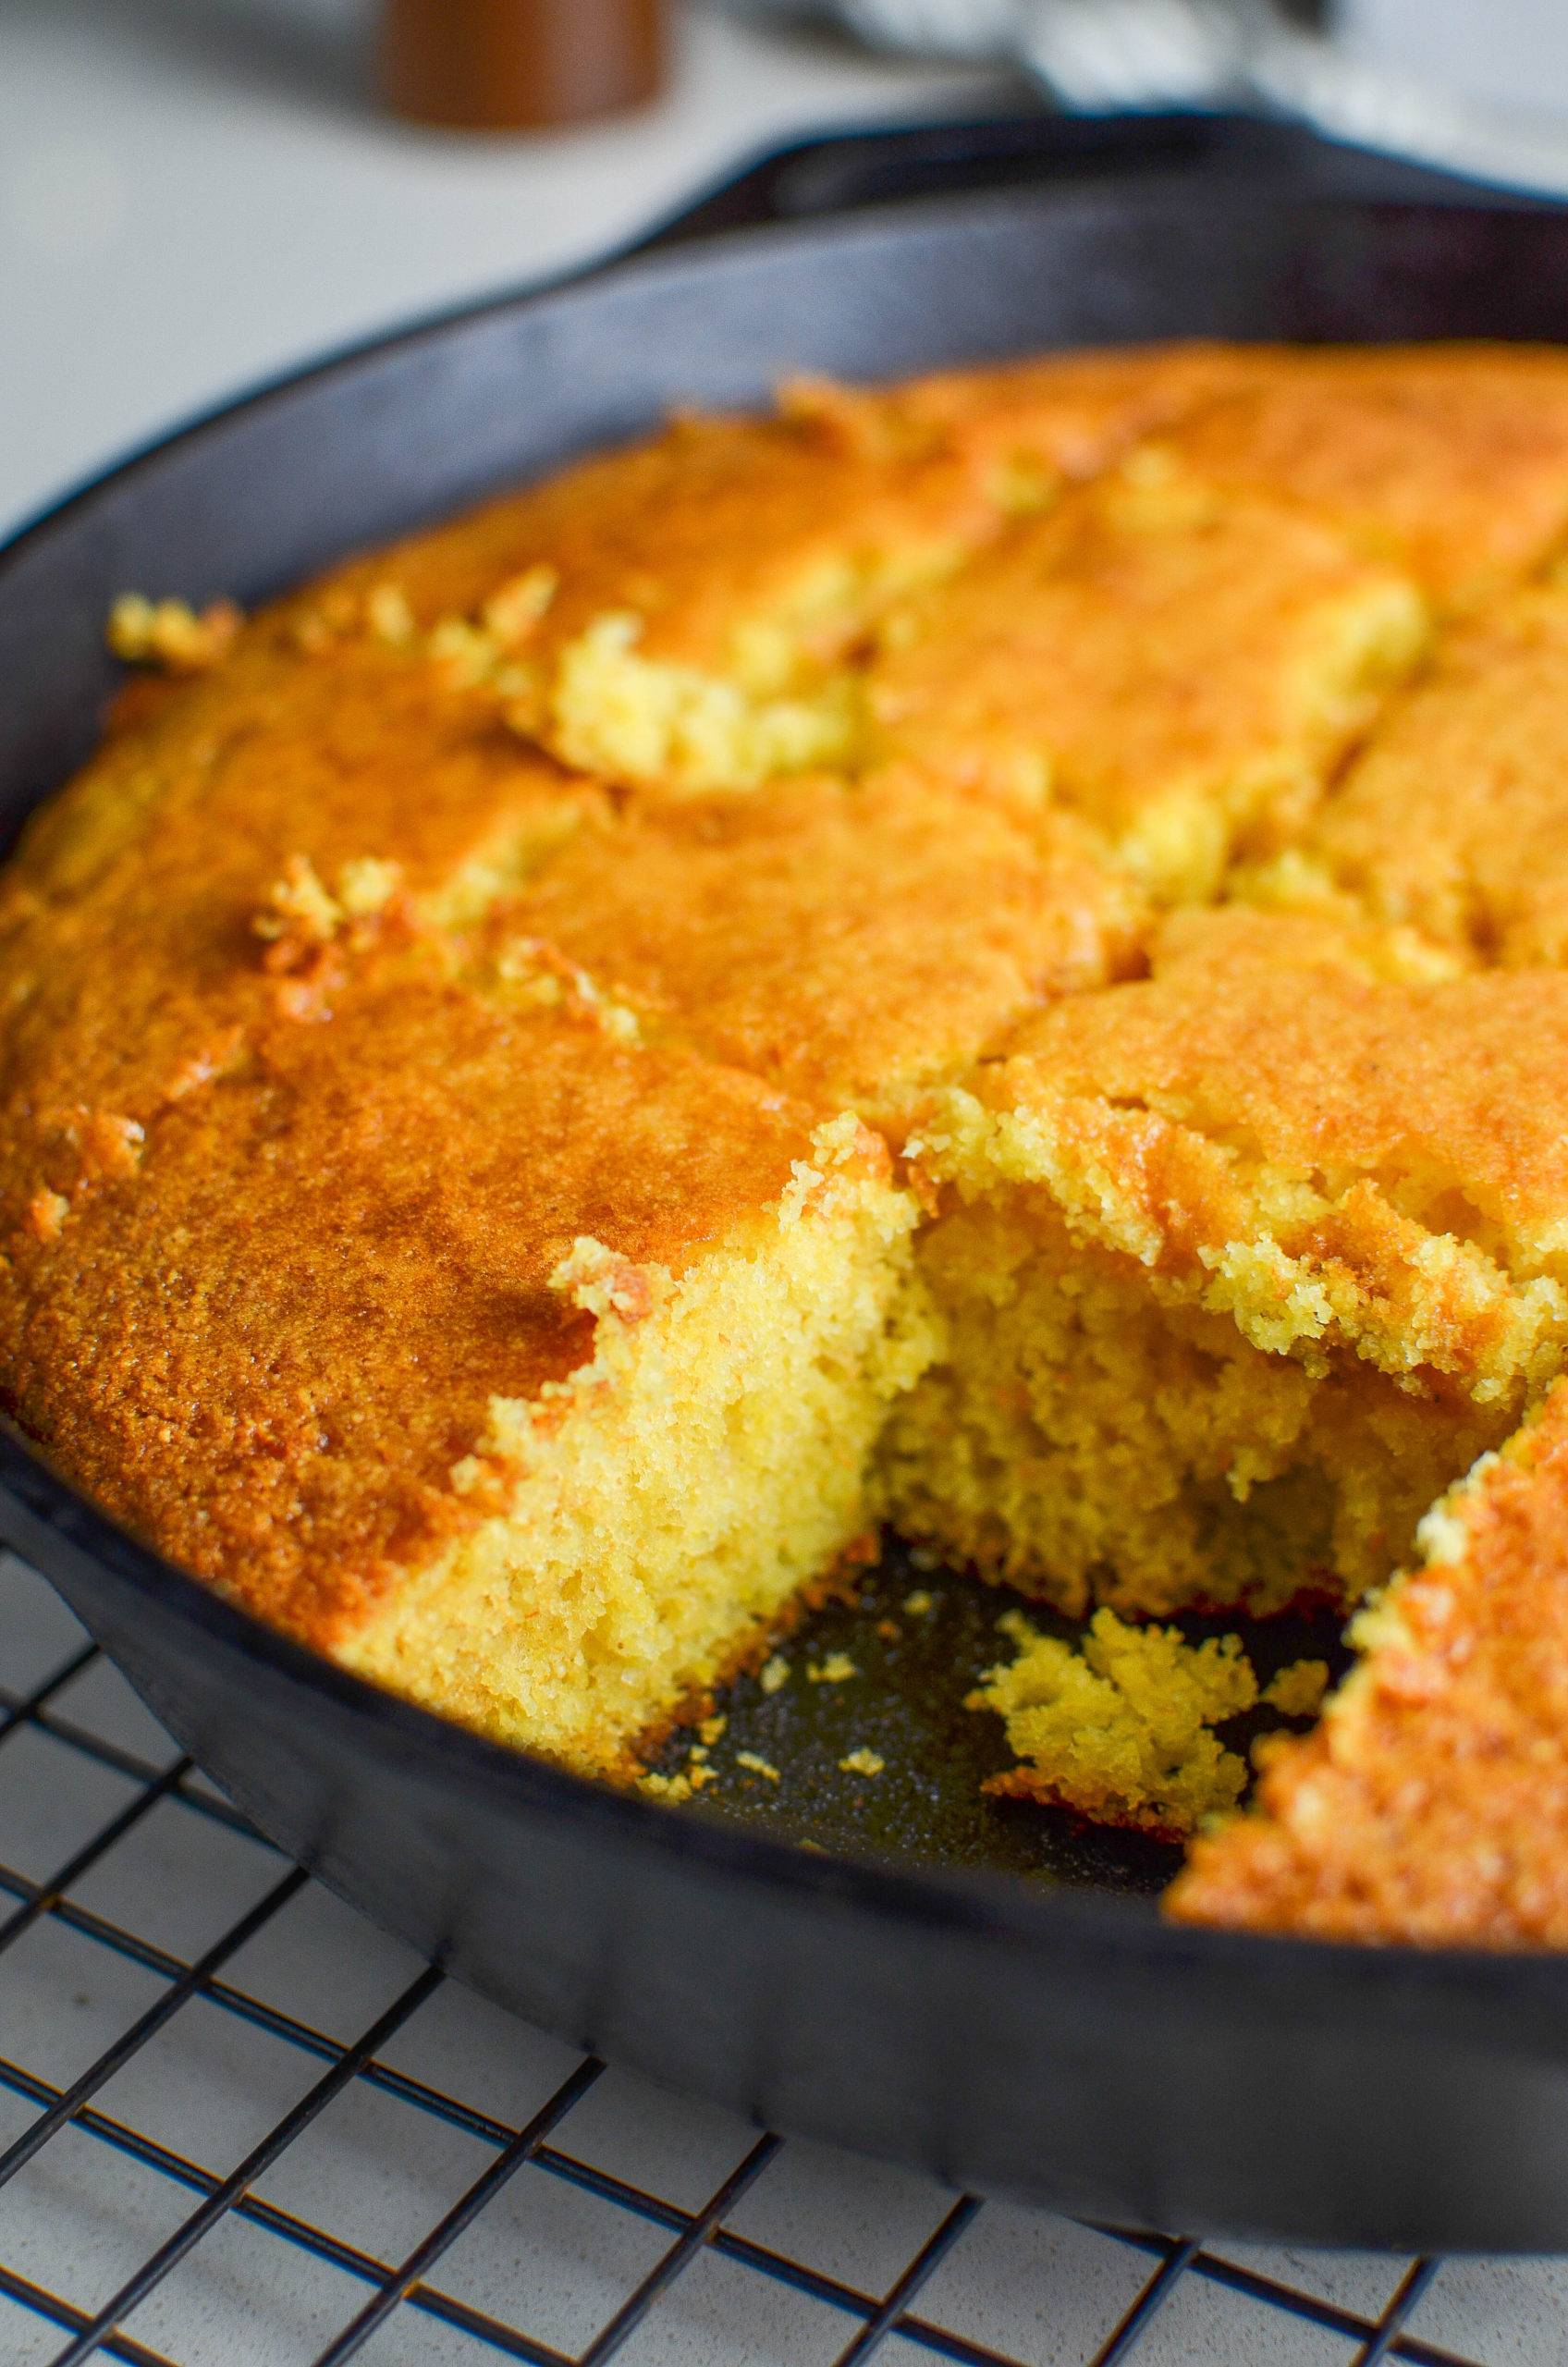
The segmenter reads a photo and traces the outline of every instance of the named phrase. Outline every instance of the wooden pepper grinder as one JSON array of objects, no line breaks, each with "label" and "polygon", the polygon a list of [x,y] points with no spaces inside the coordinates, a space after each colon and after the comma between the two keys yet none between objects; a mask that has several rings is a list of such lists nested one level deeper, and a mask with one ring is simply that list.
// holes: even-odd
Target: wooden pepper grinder
[{"label": "wooden pepper grinder", "polygon": [[627,108],[654,96],[661,84],[664,64],[664,0],[388,0],[384,22],[383,87],[393,110],[413,120],[441,126],[499,130],[563,125]]}]

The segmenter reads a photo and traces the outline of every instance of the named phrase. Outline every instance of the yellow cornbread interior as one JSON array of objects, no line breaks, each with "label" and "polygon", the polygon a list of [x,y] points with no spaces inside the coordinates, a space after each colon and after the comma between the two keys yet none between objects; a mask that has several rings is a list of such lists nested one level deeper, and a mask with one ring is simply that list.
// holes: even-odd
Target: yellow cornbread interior
[{"label": "yellow cornbread interior", "polygon": [[1107,1607],[1096,1613],[1078,1648],[1036,1632],[1021,1613],[1007,1614],[999,1625],[1019,1650],[1013,1662],[992,1669],[968,1706],[995,1711],[1005,1719],[1008,1743],[1023,1765],[988,1783],[990,1792],[1058,1803],[1099,1822],[1129,1826],[1172,1840],[1187,1836],[1207,1818],[1234,1807],[1248,1781],[1247,1763],[1219,1742],[1213,1727],[1251,1709],[1259,1698],[1256,1674],[1235,1636],[1188,1645],[1175,1629],[1128,1626]]},{"label": "yellow cornbread interior", "polygon": [[555,1278],[563,1297],[596,1317],[594,1361],[532,1401],[493,1399],[487,1430],[453,1480],[488,1516],[438,1562],[416,1573],[337,1655],[349,1667],[498,1738],[598,1770],[627,1769],[630,1743],[665,1720],[678,1699],[714,1682],[868,1524],[865,1469],[889,1400],[912,1382],[933,1345],[909,1271],[914,1202],[876,1177],[841,1171],[860,1133],[852,1120],[819,1130],[813,1155],[774,1217],[756,1220],[676,1281],[657,1269],[634,1280],[631,1319],[619,1311],[626,1282],[600,1245],[583,1239]]},{"label": "yellow cornbread interior", "polygon": [[677,791],[750,791],[772,778],[846,759],[853,750],[858,717],[857,682],[841,673],[807,694],[768,697],[741,681],[708,674],[694,667],[641,656],[642,619],[630,611],[601,616],[562,653],[549,702],[550,744],[567,763],[621,781],[666,783]]},{"label": "yellow cornbread interior", "polygon": [[[1461,1392],[1412,1395],[1351,1352],[1309,1357],[1252,1343],[1238,1327],[1237,1309],[1204,1305],[1199,1288],[1161,1290],[1135,1257],[1073,1237],[1047,1194],[1007,1185],[938,1220],[920,1239],[917,1268],[942,1321],[942,1353],[891,1415],[878,1452],[885,1502],[895,1527],[1077,1617],[1102,1601],[1128,1615],[1161,1615],[1184,1606],[1235,1607],[1263,1617],[1306,1593],[1350,1604],[1384,1576],[1450,1477],[1512,1429],[1525,1393],[1522,1383],[1484,1407]],[[1251,1310],[1272,1321],[1278,1306],[1266,1276]]]}]

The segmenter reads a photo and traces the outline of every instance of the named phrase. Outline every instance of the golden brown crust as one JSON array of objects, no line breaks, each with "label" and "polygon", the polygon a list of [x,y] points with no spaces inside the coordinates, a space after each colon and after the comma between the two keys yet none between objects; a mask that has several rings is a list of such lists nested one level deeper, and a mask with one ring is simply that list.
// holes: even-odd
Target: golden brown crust
[{"label": "golden brown crust", "polygon": [[1408,925],[1485,963],[1512,967],[1561,964],[1568,954],[1568,588],[1556,584],[1530,588],[1495,604],[1446,637],[1428,675],[1395,710],[1325,803],[1294,869],[1282,866],[1258,885],[1288,901],[1336,889],[1355,897],[1379,920]]},{"label": "golden brown crust", "polygon": [[1568,1946],[1568,1384],[1561,1384],[1539,1422],[1452,1502],[1454,1552],[1400,1581],[1366,1625],[1366,1657],[1310,1738],[1273,1743],[1259,1788],[1258,1809],[1194,1846],[1191,1863],[1166,1900],[1177,1919],[1342,1940],[1515,1948]]},{"label": "golden brown crust", "polygon": [[1092,862],[1053,816],[1027,833],[1002,816],[919,782],[887,777],[861,789],[821,777],[778,786],[765,798],[706,797],[669,808],[637,807],[574,835],[487,924],[484,947],[493,960],[520,939],[545,940],[637,1012],[645,1036],[678,1040],[778,1085],[828,1114],[849,1106],[893,1125],[919,1089],[952,1079],[1023,1014],[1051,998],[1108,982],[1139,965],[1145,914],[1136,893]]},{"label": "golden brown crust", "polygon": [[1084,817],[1106,850],[1168,902],[1212,896],[1232,847],[1300,827],[1327,770],[1372,720],[1386,692],[1420,653],[1426,619],[1414,585],[1389,566],[1365,558],[1329,526],[1280,502],[1222,489],[1146,450],[989,548],[958,576],[891,619],[866,692],[884,749],[947,782],[1010,803],[1049,796]]},{"label": "golden brown crust", "polygon": [[1257,375],[1252,385],[1196,411],[1166,439],[1190,467],[1218,483],[1292,500],[1376,556],[1410,570],[1443,606],[1470,607],[1536,568],[1568,531],[1568,359],[1561,350],[1477,343],[1366,349],[1252,349]]},{"label": "golden brown crust", "polygon": [[591,461],[441,529],[353,563],[300,598],[301,610],[349,613],[377,583],[397,583],[420,626],[477,613],[498,584],[541,564],[555,570],[559,587],[530,650],[548,654],[606,611],[631,610],[643,618],[654,654],[707,667],[723,662],[736,621],[827,576],[818,596],[802,603],[821,632],[815,654],[827,662],[865,621],[854,583],[834,595],[846,565],[875,605],[877,570],[947,547],[956,556],[1000,533],[1013,511],[1048,498],[1058,481],[1089,476],[1149,430],[1168,426],[1238,374],[1236,350],[1195,345],[1053,358],[1005,371],[951,372],[905,387],[854,389],[808,380],[785,388],[778,418],[678,418],[661,436]]}]

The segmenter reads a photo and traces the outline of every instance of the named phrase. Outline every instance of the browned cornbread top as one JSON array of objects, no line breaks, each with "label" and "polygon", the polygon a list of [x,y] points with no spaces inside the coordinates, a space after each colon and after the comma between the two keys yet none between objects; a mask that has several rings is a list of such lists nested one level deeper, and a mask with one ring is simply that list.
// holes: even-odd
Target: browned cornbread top
[{"label": "browned cornbread top", "polygon": [[1540,1420],[1450,1501],[1440,1551],[1426,1568],[1402,1580],[1363,1622],[1366,1658],[1310,1738],[1272,1744],[1256,1810],[1195,1846],[1191,1865],[1168,1897],[1169,1910],[1183,1920],[1295,1932],[1326,1939],[1515,1947],[1568,1946],[1568,1386],[1559,1386]]},{"label": "browned cornbread top", "polygon": [[1054,359],[1002,372],[959,372],[886,391],[803,383],[786,390],[776,419],[680,418],[657,439],[604,456],[455,523],[353,564],[302,598],[301,610],[331,621],[382,583],[397,583],[420,625],[478,613],[497,585],[542,564],[555,570],[559,586],[529,647],[546,656],[606,611],[631,610],[643,619],[651,654],[709,668],[728,661],[737,624],[778,610],[799,621],[819,663],[834,661],[900,581],[946,569],[1002,529],[1010,516],[1047,500],[1059,480],[1088,476],[1142,435],[1169,424],[1238,374],[1234,350],[1193,346]]},{"label": "browned cornbread top", "polygon": [[1047,796],[1082,816],[1103,847],[1166,901],[1211,896],[1235,844],[1287,833],[1310,811],[1325,770],[1374,718],[1383,696],[1421,653],[1427,619],[1413,583],[1295,507],[1218,489],[1147,448],[982,552],[963,571],[892,615],[866,687],[875,746],[962,789],[1026,807]]},{"label": "browned cornbread top", "polygon": [[499,726],[493,700],[448,686],[364,636],[342,643],[326,658],[308,659],[271,619],[259,619],[218,672],[190,681],[135,687],[125,722],[78,780],[34,819],[19,853],[0,876],[0,945],[6,1004],[0,1036],[0,1094],[13,1147],[17,1124],[47,1123],[50,1110],[85,1107],[145,1122],[152,1110],[227,1059],[237,1026],[299,997],[300,985],[266,967],[253,924],[291,859],[306,858],[324,882],[338,883],[344,864],[395,859],[398,887],[417,898],[448,889],[468,865],[524,867],[534,849],[570,830],[599,792],[569,778]]},{"label": "browned cornbread top", "polygon": [[1560,350],[1459,344],[1443,347],[1288,350],[1253,348],[1256,375],[1228,397],[1194,411],[1164,439],[1195,472],[1219,484],[1294,499],[1368,551],[1409,569],[1443,606],[1469,606],[1535,567],[1568,529],[1568,491],[1562,468],[1568,448],[1568,359]]},{"label": "browned cornbread top", "polygon": [[[1568,589],[1556,584],[1528,588],[1491,605],[1443,641],[1427,677],[1401,702],[1326,801],[1293,873],[1295,895],[1310,897],[1326,886],[1350,891],[1378,918],[1414,925],[1429,937],[1505,967],[1561,963],[1568,952]],[[1282,865],[1273,886],[1290,894],[1292,872]]]}]

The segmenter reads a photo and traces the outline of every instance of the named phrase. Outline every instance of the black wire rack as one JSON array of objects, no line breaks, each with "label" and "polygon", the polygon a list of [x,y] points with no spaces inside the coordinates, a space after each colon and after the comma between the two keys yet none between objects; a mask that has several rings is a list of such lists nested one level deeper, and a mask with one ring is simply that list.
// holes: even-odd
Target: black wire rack
[{"label": "black wire rack", "polygon": [[1514,2312],[1501,2348],[1444,2349],[1423,2327],[1475,2336],[1486,2292],[1442,2310],[1443,2263],[1259,2252],[1133,2229],[1081,2226],[959,2197],[678,2103],[511,2023],[407,1957],[276,1855],[153,1724],[42,1583],[9,1555],[0,1561],[0,2361],[168,2367],[513,2358],[542,2367],[604,2367],[604,2362],[912,2367],[933,2358],[975,2367],[1151,2367],[1178,2360],[1366,2367],[1394,2359],[1446,2367],[1562,2357],[1568,2330],[1555,2263],[1520,2299],[1520,2264],[1493,2264]]}]

